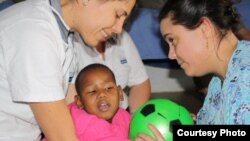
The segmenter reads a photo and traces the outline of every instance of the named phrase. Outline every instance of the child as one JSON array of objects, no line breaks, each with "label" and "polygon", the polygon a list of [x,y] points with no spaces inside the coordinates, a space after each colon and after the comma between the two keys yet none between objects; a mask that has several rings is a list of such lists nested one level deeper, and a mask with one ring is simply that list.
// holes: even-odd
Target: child
[{"label": "child", "polygon": [[129,113],[123,109],[118,107],[121,100],[123,100],[122,90],[121,90],[120,86],[117,86],[113,72],[109,68],[104,65],[100,64],[91,64],[82,69],[78,75],[75,83],[77,94],[75,98],[75,102],[71,103],[69,107],[74,123],[77,135],[80,140],[81,141],[122,141],[129,140],[128,135],[130,119],[131,118]]},{"label": "child", "polygon": [[[69,107],[75,127],[77,137],[81,141],[131,141],[128,137],[129,130],[129,126],[131,118],[130,114],[125,110],[119,107],[120,103],[119,102],[123,100],[123,96],[121,87],[116,85],[115,77],[113,73],[107,66],[100,64],[91,64],[82,69],[78,75],[75,83],[77,94],[75,97],[75,102],[69,103]],[[154,139],[149,136],[145,134],[139,134],[134,141],[156,141],[154,140],[162,141],[164,140],[160,132],[152,125],[147,126],[153,133],[157,137]],[[44,138],[43,141],[47,141]]]}]

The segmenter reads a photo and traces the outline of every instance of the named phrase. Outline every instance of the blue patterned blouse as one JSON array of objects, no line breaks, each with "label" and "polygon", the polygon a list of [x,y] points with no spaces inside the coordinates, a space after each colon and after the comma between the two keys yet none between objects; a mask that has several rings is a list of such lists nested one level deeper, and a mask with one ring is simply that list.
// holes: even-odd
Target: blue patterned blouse
[{"label": "blue patterned blouse", "polygon": [[200,110],[197,115],[197,124],[250,124],[250,42],[246,41],[239,41],[236,50],[235,50],[231,59],[229,63],[228,68],[224,82],[216,76],[213,77],[209,85],[208,89],[208,93],[205,99],[203,106]]}]

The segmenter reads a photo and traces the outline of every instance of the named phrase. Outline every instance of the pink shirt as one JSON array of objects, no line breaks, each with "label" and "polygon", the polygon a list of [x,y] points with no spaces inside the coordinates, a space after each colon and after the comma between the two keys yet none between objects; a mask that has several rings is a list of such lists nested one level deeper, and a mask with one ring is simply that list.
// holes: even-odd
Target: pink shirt
[{"label": "pink shirt", "polygon": [[74,102],[69,105],[69,108],[74,122],[76,133],[80,141],[130,141],[128,137],[129,127],[130,122],[131,118],[130,114],[128,112],[121,108],[119,108],[117,112],[113,118],[112,123],[110,123],[105,120],[98,118],[97,116],[86,113],[84,110],[77,108],[76,104]]}]

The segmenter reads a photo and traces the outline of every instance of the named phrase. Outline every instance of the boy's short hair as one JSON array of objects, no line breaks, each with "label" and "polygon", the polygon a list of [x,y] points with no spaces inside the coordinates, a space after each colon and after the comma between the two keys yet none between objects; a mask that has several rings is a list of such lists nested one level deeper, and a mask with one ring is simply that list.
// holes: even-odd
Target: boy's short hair
[{"label": "boy's short hair", "polygon": [[77,94],[80,95],[81,91],[81,87],[84,82],[82,80],[83,76],[84,78],[86,74],[87,76],[89,72],[90,73],[92,70],[101,69],[105,70],[109,73],[110,73],[111,76],[114,82],[116,83],[115,77],[113,72],[110,68],[105,65],[99,63],[96,63],[88,65],[81,70],[78,74],[75,82],[75,86]]}]

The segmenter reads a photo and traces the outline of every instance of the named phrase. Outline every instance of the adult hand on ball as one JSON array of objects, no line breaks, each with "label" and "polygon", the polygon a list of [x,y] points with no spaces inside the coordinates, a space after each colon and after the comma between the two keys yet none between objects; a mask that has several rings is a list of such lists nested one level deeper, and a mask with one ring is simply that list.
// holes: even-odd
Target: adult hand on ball
[{"label": "adult hand on ball", "polygon": [[[132,117],[130,125],[129,136],[130,140],[134,140],[137,138],[141,138],[141,140],[136,140],[139,141],[143,140],[148,141],[163,141],[162,137],[163,139],[164,137],[164,141],[173,141],[173,125],[193,125],[194,123],[189,111],[186,108],[179,104],[175,102],[168,99],[154,99],[149,101],[144,104],[136,111]],[[139,137],[138,134],[142,134]],[[154,127],[152,127],[153,124]]]},{"label": "adult hand on ball", "polygon": [[148,128],[151,130],[155,137],[155,139],[153,138],[149,135],[141,133],[139,134],[138,135],[135,139],[135,141],[164,141],[164,137],[162,135],[156,127],[153,126],[155,125],[149,124],[148,123]]}]

